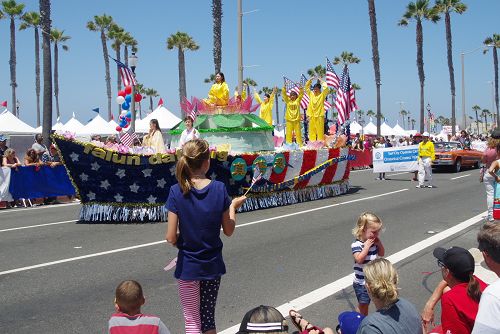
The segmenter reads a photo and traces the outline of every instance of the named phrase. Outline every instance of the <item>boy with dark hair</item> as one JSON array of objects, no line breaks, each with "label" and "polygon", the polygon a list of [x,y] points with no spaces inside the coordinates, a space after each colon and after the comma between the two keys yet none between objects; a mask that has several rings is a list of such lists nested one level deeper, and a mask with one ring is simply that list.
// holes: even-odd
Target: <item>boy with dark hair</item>
[{"label": "boy with dark hair", "polygon": [[170,334],[170,332],[160,318],[153,315],[146,315],[141,313],[141,306],[145,304],[145,300],[141,285],[137,282],[132,280],[128,280],[120,283],[116,289],[115,302],[114,300],[116,312],[111,317],[109,321],[109,334],[148,334],[146,333]]}]

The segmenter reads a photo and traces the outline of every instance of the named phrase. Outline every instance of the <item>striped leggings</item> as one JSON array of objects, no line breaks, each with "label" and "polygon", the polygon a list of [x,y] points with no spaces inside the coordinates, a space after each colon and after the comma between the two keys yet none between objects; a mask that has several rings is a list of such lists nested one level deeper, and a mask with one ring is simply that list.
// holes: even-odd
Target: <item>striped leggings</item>
[{"label": "striped leggings", "polygon": [[178,280],[178,289],[185,322],[185,334],[200,334],[212,329],[216,329],[215,322],[215,309],[218,292],[220,285],[220,278],[212,280],[193,281]]}]

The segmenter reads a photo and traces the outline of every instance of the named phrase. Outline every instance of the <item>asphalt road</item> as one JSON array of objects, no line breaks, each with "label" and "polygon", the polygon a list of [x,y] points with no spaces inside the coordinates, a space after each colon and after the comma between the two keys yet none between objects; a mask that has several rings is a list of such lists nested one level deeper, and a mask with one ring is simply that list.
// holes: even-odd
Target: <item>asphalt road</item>
[{"label": "asphalt road", "polygon": [[[370,169],[351,173],[351,192],[339,197],[238,215],[237,229],[231,238],[224,238],[224,257],[228,272],[222,280],[217,309],[217,329],[226,333],[237,332],[227,329],[239,323],[247,310],[261,304],[291,306],[303,309],[302,313],[319,325],[335,326],[338,312],[354,308],[356,301],[352,288],[345,284],[347,275],[352,274],[352,257],[350,253],[351,231],[358,216],[364,211],[373,211],[384,220],[384,231],[381,237],[388,256],[396,254],[401,286],[401,295],[410,300],[420,309],[440,277],[431,250],[437,245],[459,245],[466,248],[477,247],[475,237],[481,222],[478,216],[486,210],[484,186],[478,182],[478,170],[467,170],[457,174],[434,173],[436,189],[416,189],[409,173],[388,175],[388,181],[376,181]],[[142,312],[159,315],[173,333],[183,333],[183,321],[173,271],[166,272],[162,269],[176,254],[176,249],[163,243],[166,224],[80,224],[76,222],[79,204],[0,211],[0,218],[0,332],[5,333],[106,333],[108,316],[113,312],[114,289],[123,279],[136,279],[143,285],[147,301]],[[443,238],[440,233],[476,216],[466,227],[460,227]],[[318,289],[317,293],[298,298]],[[438,240],[422,241],[433,237]]]}]

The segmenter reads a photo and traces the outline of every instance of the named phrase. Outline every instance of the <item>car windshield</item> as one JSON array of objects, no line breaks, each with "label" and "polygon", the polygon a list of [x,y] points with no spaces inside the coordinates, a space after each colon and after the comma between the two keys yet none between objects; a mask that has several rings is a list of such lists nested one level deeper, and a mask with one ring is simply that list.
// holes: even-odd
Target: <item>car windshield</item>
[{"label": "car windshield", "polygon": [[438,150],[442,150],[446,151],[457,150],[462,149],[461,144],[458,142],[438,142],[440,143],[435,143],[435,149]]}]

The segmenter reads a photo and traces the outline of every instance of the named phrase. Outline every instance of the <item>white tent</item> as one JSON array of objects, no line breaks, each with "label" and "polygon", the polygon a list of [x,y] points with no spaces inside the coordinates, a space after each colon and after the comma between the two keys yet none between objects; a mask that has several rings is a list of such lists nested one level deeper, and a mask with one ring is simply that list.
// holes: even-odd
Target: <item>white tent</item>
[{"label": "white tent", "polygon": [[371,120],[370,121],[363,129],[364,134],[367,135],[376,135],[377,133],[377,128],[373,123]]},{"label": "white tent", "polygon": [[118,126],[118,122],[117,124],[113,119],[108,122],[112,127],[113,125],[113,128],[116,128]]},{"label": "white tent", "polygon": [[55,123],[52,127],[52,130],[57,131],[63,130],[62,129],[64,125],[62,122],[58,121],[57,120],[56,125]]},{"label": "white tent", "polygon": [[0,116],[0,133],[5,134],[31,134],[35,133],[35,129],[22,121],[10,112],[11,111],[5,110]]},{"label": "white tent", "polygon": [[407,136],[406,131],[398,124],[400,123],[396,124],[396,126],[394,126],[393,131],[395,136]]},{"label": "white tent", "polygon": [[144,118],[142,120],[136,121],[136,132],[141,133],[147,133],[149,130],[149,123],[151,119],[157,119],[161,129],[170,129],[177,125],[182,120],[176,116],[162,105],[159,105],[154,111],[149,114]]},{"label": "white tent", "polygon": [[357,134],[361,132],[362,126],[356,121],[352,121],[350,125],[350,133],[353,134]]},{"label": "white tent", "polygon": [[95,134],[106,135],[117,134],[115,127],[114,127],[106,121],[98,114],[97,116],[96,116],[87,124],[81,129],[80,134]]},{"label": "white tent", "polygon": [[390,136],[395,135],[395,133],[392,128],[388,125],[384,122],[381,124],[380,131],[381,135],[384,136]]},{"label": "white tent", "polygon": [[64,124],[60,130],[61,131],[68,131],[74,133],[80,133],[84,126],[81,122],[80,122],[73,116],[68,122]]}]

